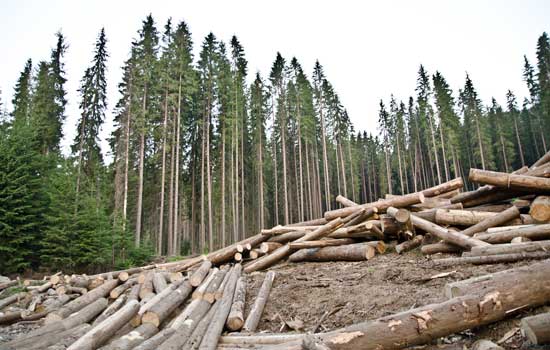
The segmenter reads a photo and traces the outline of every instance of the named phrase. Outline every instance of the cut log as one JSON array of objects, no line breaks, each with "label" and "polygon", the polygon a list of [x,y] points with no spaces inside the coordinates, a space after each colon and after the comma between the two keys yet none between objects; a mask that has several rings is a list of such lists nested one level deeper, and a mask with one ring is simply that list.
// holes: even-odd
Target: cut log
[{"label": "cut log", "polygon": [[356,244],[352,244],[334,247],[314,248],[298,250],[289,257],[289,261],[294,262],[310,261],[317,262],[340,261],[362,261],[370,259],[376,255],[376,249],[370,245],[365,243],[358,243]]},{"label": "cut log", "polygon": [[471,168],[469,174],[469,180],[476,183],[480,183],[513,190],[525,191],[531,193],[546,193],[550,192],[550,179],[525,175],[519,175]]},{"label": "cut log", "polygon": [[241,245],[250,244],[252,248],[257,246],[268,239],[270,237],[262,234],[258,234],[242,241],[236,243],[230,246],[211,253],[207,255],[207,259],[213,263],[211,264],[218,265],[227,262],[231,261],[237,251],[237,245],[239,244]]},{"label": "cut log", "polygon": [[[371,232],[380,239],[382,240],[384,239],[387,228],[381,229],[375,222],[369,221],[365,223],[365,229],[366,229]],[[382,226],[385,220],[381,220],[380,223]]]},{"label": "cut log", "polygon": [[414,249],[420,246],[422,243],[424,237],[421,235],[417,235],[412,239],[401,243],[397,245],[396,245],[395,249],[398,254],[400,254]]},{"label": "cut log", "polygon": [[248,316],[243,326],[243,330],[249,332],[255,332],[260,321],[262,313],[269,296],[273,282],[275,278],[275,272],[270,271],[267,272],[264,280]]},{"label": "cut log", "polygon": [[177,289],[172,292],[164,299],[157,303],[148,310],[142,317],[142,323],[151,323],[157,327],[159,327],[160,323],[172,312],[180,305],[184,302],[191,292],[192,287],[188,281],[183,281],[181,285]]},{"label": "cut log", "polygon": [[138,327],[127,334],[113,341],[107,345],[100,348],[100,350],[128,350],[133,349],[140,344],[154,335],[158,332],[158,328],[151,324],[143,324]]},{"label": "cut log", "polygon": [[56,349],[63,346],[61,349],[65,350],[67,347],[91,329],[91,325],[84,323],[70,329],[48,334],[48,336],[44,336],[35,338],[28,342],[19,343],[15,348],[20,349],[30,350],[39,349],[49,349],[51,348]]},{"label": "cut log", "polygon": [[472,344],[472,346],[471,350],[503,350],[505,349],[489,340],[478,340]]},{"label": "cut log", "polygon": [[524,237],[519,236],[521,237],[514,237],[511,241],[511,243],[520,243],[528,242],[532,241],[528,238]]},{"label": "cut log", "polygon": [[225,289],[225,286],[231,276],[230,275],[227,271],[222,282],[215,293],[214,294],[214,298],[215,300],[219,300],[223,297],[223,293]]},{"label": "cut log", "polygon": [[106,282],[100,286],[94,289],[70,302],[60,309],[56,311],[49,314],[46,318],[46,323],[60,320],[66,317],[88,305],[99,299],[107,296],[113,288],[114,289],[118,284],[120,282],[117,280],[112,280]]},{"label": "cut log", "polygon": [[129,321],[137,312],[139,308],[139,303],[135,300],[131,300],[115,313],[93,328],[69,347],[67,350],[92,350],[98,348],[103,344],[120,328],[129,322]]},{"label": "cut log", "polygon": [[[244,272],[249,273],[266,268],[276,263],[291,254],[293,250],[287,245],[277,249],[270,254],[253,261],[245,267]],[[294,242],[301,242],[313,240],[317,240],[327,235],[328,235],[342,225],[342,219],[339,217],[320,227],[316,230],[308,233]]]},{"label": "cut log", "polygon": [[139,276],[138,278],[138,282],[140,282],[141,286],[140,293],[139,291],[139,296],[141,300],[148,300],[154,297],[155,292],[154,294],[153,280],[154,272],[150,271],[152,272],[147,272],[142,279],[141,283]]},{"label": "cut log", "polygon": [[503,231],[498,232],[486,233],[478,233],[473,236],[478,239],[492,244],[501,243],[506,243],[510,242],[513,238],[518,237],[523,237],[528,238],[532,240],[537,240],[550,239],[550,224],[544,224],[542,225],[537,225],[526,227],[520,227],[516,229],[511,229]]},{"label": "cut log", "polygon": [[250,251],[249,255],[252,260],[256,259],[266,254],[259,249],[254,249]]},{"label": "cut log", "polygon": [[[475,225],[483,221],[488,219],[499,215],[500,213],[463,210],[437,209],[435,215],[435,223],[442,225],[446,225],[469,226]],[[515,225],[523,223],[523,221],[529,221],[525,216],[521,216],[521,218],[512,220],[507,223],[509,225]]]},{"label": "cut log", "polygon": [[132,326],[136,327],[140,325],[142,316],[150,309],[155,305],[160,302],[165,298],[169,296],[172,292],[180,286],[183,281],[179,281],[172,284],[168,287],[163,290],[145,303],[141,305],[139,310],[137,314],[132,318],[131,322]]},{"label": "cut log", "polygon": [[161,273],[157,272],[153,274],[153,278],[152,281],[155,293],[161,293],[164,289],[168,287],[165,276]]},{"label": "cut log", "polygon": [[539,345],[546,344],[550,344],[550,313],[545,313],[523,318],[521,322],[521,327],[527,338],[532,344]]},{"label": "cut log", "polygon": [[291,249],[299,249],[318,248],[336,246],[346,245],[355,243],[355,240],[348,238],[342,239],[326,239],[314,241],[298,242],[292,242],[288,244]]},{"label": "cut log", "polygon": [[123,306],[127,299],[126,295],[121,295],[113,302],[96,318],[92,324],[93,328],[94,327],[109,317],[116,312]]},{"label": "cut log", "polygon": [[521,253],[501,254],[497,255],[475,256],[471,256],[455,258],[450,258],[432,260],[436,265],[452,266],[450,265],[473,264],[489,264],[506,263],[532,259],[545,259],[550,257],[550,252],[543,251],[545,252],[527,252]]},{"label": "cut log", "polygon": [[487,218],[465,229],[461,233],[468,236],[472,236],[476,233],[482,232],[491,227],[502,225],[518,217],[520,213],[516,206],[513,206],[499,213],[495,213],[495,215]]},{"label": "cut log", "polygon": [[226,326],[229,330],[234,331],[238,331],[243,327],[244,323],[244,312],[246,293],[246,280],[244,276],[241,276],[238,281],[236,287],[234,296],[229,315],[227,319]]},{"label": "cut log", "polygon": [[199,349],[204,350],[215,350],[222,332],[231,308],[232,303],[237,282],[241,274],[242,266],[238,264],[234,266],[230,272],[230,277],[226,284],[223,297],[219,301],[219,305],[215,314],[209,326],[204,335]]},{"label": "cut log", "polygon": [[215,278],[215,277],[219,270],[218,268],[214,268],[212,269],[211,269],[208,275],[203,281],[198,288],[196,288],[192,295],[193,300],[194,299],[202,299],[205,292],[213,278]]},{"label": "cut log", "polygon": [[227,269],[223,268],[219,270],[206,289],[202,297],[205,300],[211,304],[215,301],[215,296],[218,289],[223,282],[227,272]]},{"label": "cut log", "polygon": [[446,242],[437,242],[439,243],[428,244],[422,245],[421,250],[422,254],[427,255],[431,255],[439,253],[456,253],[461,252],[464,250],[460,247]]},{"label": "cut log", "polygon": [[128,300],[138,300],[139,296],[139,294],[142,284],[136,283],[131,289],[129,293],[128,294]]},{"label": "cut log", "polygon": [[200,285],[204,279],[208,274],[212,265],[211,261],[205,260],[200,266],[189,278],[189,282],[191,286],[196,287]]},{"label": "cut log", "polygon": [[56,288],[56,292],[60,295],[65,294],[80,294],[82,295],[87,293],[89,291],[85,288],[77,287],[75,287],[68,285],[61,285]]},{"label": "cut log", "polygon": [[203,317],[197,325],[189,338],[186,342],[182,349],[191,350],[197,350],[202,342],[207,331],[212,321],[216,315],[220,305],[222,301],[217,301],[210,309],[207,314]]},{"label": "cut log", "polygon": [[[414,225],[419,228],[445,241],[467,249],[476,246],[484,246],[489,244],[476,239],[466,236],[457,232],[452,231],[439,226],[424,219],[420,218],[413,214],[411,214],[411,219]],[[397,211],[399,209],[390,207],[387,211],[389,215],[393,216]]]},{"label": "cut log", "polygon": [[269,253],[281,247],[282,245],[282,244],[274,242],[264,242],[260,244],[259,250],[263,253]]},{"label": "cut log", "polygon": [[540,223],[545,223],[550,221],[550,196],[539,196],[531,203],[530,214],[534,220]]},{"label": "cut log", "polygon": [[232,334],[220,337],[219,345],[233,345],[237,346],[256,345],[265,345],[278,344],[285,343],[291,341],[300,340],[304,338],[304,334],[294,334],[288,333],[276,334],[272,334],[257,333],[253,334]]},{"label": "cut log", "polygon": [[137,283],[137,278],[133,278],[128,280],[124,283],[116,287],[110,291],[109,295],[111,299],[116,299],[122,294],[129,288],[133,286]]},{"label": "cut log", "polygon": [[[515,285],[508,289],[464,296],[451,299],[442,303],[429,305],[386,316],[373,321],[368,321],[356,324],[337,330],[319,335],[320,339],[332,350],[338,350],[361,349],[365,350],[384,349],[399,349],[415,345],[425,344],[435,339],[472,328],[498,321],[508,316],[515,310],[533,307],[546,303],[550,297],[550,261],[541,264],[545,266],[536,273],[540,278],[532,279],[533,273],[518,274]],[[281,349],[288,348],[286,343],[276,348]]]},{"label": "cut log", "polygon": [[324,218],[317,218],[319,219],[314,219],[306,221],[289,224],[286,226],[304,226],[321,225],[325,225],[328,221]]},{"label": "cut log", "polygon": [[14,294],[5,298],[0,300],[0,310],[9,305],[19,301],[25,298],[29,295],[27,292],[21,292]]},{"label": "cut log", "polygon": [[336,197],[336,201],[345,207],[350,207],[359,205],[359,204],[341,195],[339,195]]},{"label": "cut log", "polygon": [[505,254],[520,253],[525,252],[546,251],[550,251],[550,239],[545,241],[539,241],[519,243],[514,243],[493,245],[485,247],[474,247],[470,252],[470,256],[477,256],[490,255]]},{"label": "cut log", "polygon": [[0,291],[4,290],[5,289],[9,288],[18,284],[20,282],[17,280],[13,280],[8,282],[2,283],[0,283]]}]

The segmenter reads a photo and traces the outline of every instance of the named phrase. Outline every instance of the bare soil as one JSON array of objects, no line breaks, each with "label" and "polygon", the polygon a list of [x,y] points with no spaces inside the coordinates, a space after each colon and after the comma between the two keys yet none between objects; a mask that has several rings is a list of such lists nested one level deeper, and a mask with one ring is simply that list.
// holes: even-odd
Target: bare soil
[{"label": "bare soil", "polygon": [[[356,262],[304,263],[283,263],[270,268],[277,273],[271,293],[260,323],[258,330],[273,333],[299,331],[313,332],[316,327],[318,332],[328,331],[428,304],[445,301],[444,287],[446,283],[495,272],[532,263],[528,261],[511,264],[483,265],[464,265],[453,267],[436,266],[429,258],[422,256],[418,249],[401,255],[392,252],[377,256],[369,261]],[[521,317],[550,310],[550,306],[522,311],[501,322],[459,333],[437,341],[428,346],[416,348],[435,349],[447,348],[446,344],[455,344],[452,349],[469,348],[470,344],[479,339],[488,339],[496,342],[516,330],[513,336],[499,344],[506,349],[550,349],[550,347],[531,346],[525,341],[519,329]],[[265,271],[249,275],[247,293],[247,313],[263,281]],[[430,279],[430,277],[445,272],[451,272],[447,277]],[[441,258],[447,255],[440,255],[436,258]]]}]

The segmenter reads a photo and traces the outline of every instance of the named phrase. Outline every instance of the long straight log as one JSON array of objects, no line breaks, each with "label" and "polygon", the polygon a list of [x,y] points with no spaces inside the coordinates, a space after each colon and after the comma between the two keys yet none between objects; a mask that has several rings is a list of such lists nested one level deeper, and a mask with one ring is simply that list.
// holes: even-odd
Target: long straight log
[{"label": "long straight log", "polygon": [[469,174],[469,180],[473,182],[492,185],[498,187],[515,190],[524,191],[532,193],[546,193],[550,192],[550,179],[525,175],[520,175],[491,171],[476,169],[471,168]]},{"label": "long straight log", "polygon": [[395,249],[398,254],[402,254],[403,253],[414,249],[418,247],[422,244],[423,239],[423,235],[417,235],[412,239],[401,243],[397,245],[396,245]]},{"label": "long straight log", "polygon": [[436,264],[447,266],[451,266],[465,264],[490,264],[507,263],[519,261],[523,260],[536,259],[545,259],[550,257],[550,252],[542,251],[543,252],[529,252],[493,255],[472,256],[453,258],[437,259],[432,261]]},{"label": "long straight log", "polygon": [[205,316],[202,318],[193,331],[191,335],[182,348],[188,350],[198,350],[212,321],[216,315],[221,304],[221,300],[215,302]]},{"label": "long straight log", "polygon": [[326,239],[313,241],[299,242],[292,242],[288,244],[291,249],[302,249],[317,248],[337,246],[353,244],[355,241],[349,238],[344,238],[342,239]]},{"label": "long straight log", "polygon": [[422,254],[427,255],[431,255],[439,253],[456,253],[461,252],[464,250],[460,247],[446,242],[437,242],[439,243],[427,244],[422,246],[421,249]]},{"label": "long straight log", "polygon": [[500,254],[507,254],[527,252],[544,251],[550,250],[550,239],[545,241],[540,241],[517,243],[503,244],[493,245],[485,247],[475,247],[469,252],[469,256],[495,255]]},{"label": "long straight log", "polygon": [[168,285],[165,277],[162,273],[158,272],[155,272],[153,276],[152,281],[155,293],[160,293],[165,289],[169,286]]},{"label": "long straight log", "polygon": [[141,323],[142,316],[149,310],[169,296],[169,295],[183,283],[184,280],[173,283],[149,300],[141,305],[139,310],[136,315],[132,318],[131,322],[132,326],[136,327],[140,325]]},{"label": "long straight log", "polygon": [[[47,334],[49,335],[36,338],[32,338],[31,341],[19,343],[11,349],[22,349],[28,350],[41,349],[49,349],[53,346],[54,350],[57,346],[64,346],[62,349],[64,350],[71,344],[91,329],[91,325],[84,323],[69,329],[53,333]],[[1,344],[0,349],[10,349],[9,347],[4,348]]]},{"label": "long straight log", "polygon": [[336,197],[336,201],[345,207],[350,207],[359,205],[359,204],[341,195],[339,195]]},{"label": "long straight log", "polygon": [[116,287],[110,291],[109,295],[111,299],[116,299],[122,294],[129,288],[133,286],[137,283],[137,278],[133,278],[128,280],[124,283]]},{"label": "long straight log", "polygon": [[[435,215],[435,223],[443,225],[472,226],[490,218],[492,218],[499,215],[499,213],[491,212],[474,211],[464,210],[437,209]],[[513,219],[509,222],[502,223],[504,224],[513,225],[531,223],[532,219],[526,215],[521,215],[519,219]]]},{"label": "long straight log", "polygon": [[[460,233],[449,230],[423,219],[411,214],[411,219],[414,225],[419,228],[445,241],[467,249],[469,249],[475,246],[484,246],[489,244],[476,239],[466,236]],[[388,214],[392,216],[396,214],[398,210],[397,208],[392,208],[392,207],[387,210]]]},{"label": "long straight log", "polygon": [[550,344],[550,313],[543,313],[537,315],[523,318],[521,322],[521,327],[527,337],[531,343],[535,345]]},{"label": "long straight log", "polygon": [[116,312],[124,305],[127,300],[127,296],[125,295],[121,295],[113,302],[96,318],[92,324],[92,327],[94,327],[109,317]]},{"label": "long straight log", "polygon": [[533,164],[530,168],[530,169],[534,169],[547,163],[550,162],[550,151],[546,153]]},{"label": "long straight log", "polygon": [[12,281],[1,283],[0,284],[0,291],[16,285],[20,282],[17,280],[12,280]]},{"label": "long straight log", "polygon": [[190,281],[191,286],[196,287],[200,285],[204,279],[208,274],[212,265],[212,264],[209,260],[205,260],[201,265],[189,278],[189,283]]},{"label": "long straight log", "polygon": [[215,315],[205,333],[199,349],[204,350],[215,350],[229,314],[232,303],[237,282],[241,274],[242,268],[240,264],[235,265],[230,273],[230,277],[226,284],[222,299],[219,300],[219,305]]},{"label": "long straight log", "polygon": [[[276,263],[291,254],[293,250],[287,245],[277,249],[270,254],[253,261],[243,269],[247,273],[249,273],[266,268]],[[317,240],[327,235],[328,235],[342,225],[342,219],[338,217],[337,218],[320,227],[314,231],[306,234],[302,237],[294,241],[296,242],[302,242],[306,241]]]},{"label": "long straight log", "polygon": [[324,218],[319,218],[317,219],[316,219],[290,224],[286,225],[289,226],[303,226],[320,225],[324,225],[328,223],[328,221]]},{"label": "long straight log", "polygon": [[[518,274],[515,285],[508,289],[458,297],[438,304],[432,304],[383,317],[373,321],[367,321],[327,333],[318,336],[330,350],[349,350],[356,349],[369,350],[382,349],[387,350],[398,349],[427,343],[434,339],[498,321],[508,316],[515,310],[542,305],[550,300],[550,261],[538,265],[543,267],[534,272],[539,278],[532,278],[533,273]],[[282,344],[278,349],[288,348],[287,344]]]},{"label": "long straight log", "polygon": [[133,349],[144,341],[148,339],[154,335],[158,332],[158,328],[151,324],[143,324],[131,331],[127,334],[113,341],[107,345],[100,348],[100,350],[128,350]]},{"label": "long straight log", "polygon": [[532,203],[530,209],[530,214],[536,222],[541,223],[545,223],[550,221],[550,196],[538,196]]},{"label": "long straight log", "polygon": [[212,262],[213,265],[218,265],[232,260],[236,252],[237,254],[237,245],[243,245],[250,244],[252,248],[257,246],[268,239],[270,237],[260,234],[256,235],[236,243],[230,246],[211,253],[207,255],[207,259]]},{"label": "long straight log", "polygon": [[550,239],[550,224],[544,224],[542,225],[537,225],[525,227],[521,227],[516,229],[511,229],[503,231],[488,233],[479,233],[474,235],[475,238],[485,241],[492,244],[501,243],[509,243],[513,238],[518,237],[523,237],[528,238],[532,240],[537,240]]},{"label": "long straight log", "polygon": [[268,271],[265,276],[264,280],[248,316],[245,321],[243,326],[243,330],[249,332],[254,332],[257,328],[259,323],[265,306],[269,297],[273,282],[275,278],[275,271]]},{"label": "long straight log", "polygon": [[150,323],[158,327],[163,320],[180,305],[184,302],[191,292],[192,288],[189,282],[185,279],[177,289],[173,291],[164,299],[163,299],[154,305],[146,312],[144,314],[141,319],[142,323]]},{"label": "long straight log", "polygon": [[246,280],[244,276],[241,276],[238,281],[236,287],[233,300],[230,311],[229,315],[226,322],[226,326],[229,330],[234,331],[238,331],[243,327],[244,323],[244,312],[246,293]]},{"label": "long straight log", "polygon": [[491,227],[498,226],[502,225],[518,217],[519,217],[520,213],[517,207],[513,206],[491,217],[489,217],[465,229],[461,233],[468,236],[472,236],[476,233],[482,232]]},{"label": "long straight log", "polygon": [[363,261],[372,258],[376,253],[376,249],[370,245],[365,243],[353,244],[331,247],[317,248],[301,249],[289,256],[289,261],[294,262],[310,261],[317,262],[340,261]]},{"label": "long straight log", "polygon": [[92,350],[98,348],[103,344],[120,328],[128,322],[137,312],[139,308],[139,303],[135,300],[131,300],[123,307],[101,323],[93,328],[87,333],[70,346],[67,350]]},{"label": "long straight log", "polygon": [[27,297],[29,294],[26,292],[20,292],[0,300],[0,310],[5,307],[16,302],[18,302],[23,299]]},{"label": "long straight log", "polygon": [[194,299],[202,299],[208,287],[208,286],[215,277],[219,270],[218,268],[212,268],[206,277],[198,287],[194,291],[192,295],[193,300]]},{"label": "long straight log", "polygon": [[70,302],[60,309],[54,312],[48,314],[46,318],[46,323],[57,321],[67,317],[73,313],[81,309],[99,299],[107,296],[113,288],[114,289],[118,284],[120,280],[111,280],[106,282],[100,286],[77,298]]}]

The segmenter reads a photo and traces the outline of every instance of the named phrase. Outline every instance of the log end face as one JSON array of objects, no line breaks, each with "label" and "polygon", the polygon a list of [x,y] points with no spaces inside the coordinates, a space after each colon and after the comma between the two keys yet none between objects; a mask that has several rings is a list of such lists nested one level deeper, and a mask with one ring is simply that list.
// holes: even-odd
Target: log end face
[{"label": "log end face", "polygon": [[160,320],[158,316],[154,313],[150,312],[146,312],[141,318],[141,323],[144,324],[149,323],[147,324],[152,324],[156,327],[159,327],[160,323]]}]

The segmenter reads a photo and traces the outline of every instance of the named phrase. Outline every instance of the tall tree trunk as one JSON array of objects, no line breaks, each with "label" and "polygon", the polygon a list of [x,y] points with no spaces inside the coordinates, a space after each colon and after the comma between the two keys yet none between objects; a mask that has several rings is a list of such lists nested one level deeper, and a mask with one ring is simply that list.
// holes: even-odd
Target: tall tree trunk
[{"label": "tall tree trunk", "polygon": [[299,214],[299,221],[304,221],[304,193],[303,173],[302,164],[303,160],[302,157],[301,122],[301,118],[300,114],[299,103],[297,104],[298,108],[298,144],[299,166]]},{"label": "tall tree trunk", "polygon": [[502,152],[505,169],[503,170],[508,173],[509,171],[509,169],[507,155],[502,134],[499,135],[499,136]]},{"label": "tall tree trunk", "polygon": [[341,140],[339,143],[338,141],[339,156],[340,154],[341,169],[343,182],[342,183],[344,191],[344,196],[347,197],[348,197],[347,188],[347,182],[345,170],[345,165],[343,153],[342,147],[343,148]]},{"label": "tall tree trunk", "polygon": [[396,144],[397,146],[398,164],[400,180],[400,185],[401,193],[403,196],[404,192],[403,175],[401,158],[400,141],[399,133],[398,131],[397,136]]},{"label": "tall tree trunk", "polygon": [[[167,250],[167,255],[174,255],[173,240],[174,210],[174,202],[175,198],[174,193],[175,162],[175,154],[176,134],[175,130],[177,129],[176,125],[177,121],[175,117],[174,119],[172,129],[171,151],[170,162],[170,174],[169,195],[168,204],[169,202],[168,211]],[[195,170],[193,168],[193,173]],[[193,200],[194,203],[194,197]]]},{"label": "tall tree trunk", "polygon": [[518,153],[519,153],[522,166],[522,167],[525,166],[525,162],[521,140],[518,128],[517,119],[514,115],[514,127],[516,139],[518,146]]},{"label": "tall tree trunk", "polygon": [[357,200],[357,196],[354,178],[355,180],[354,166],[354,162],[352,157],[351,146],[351,141],[348,137],[348,143],[347,141],[348,147],[348,154],[350,170],[350,176],[349,176],[351,184],[352,196],[353,200]]},{"label": "tall tree trunk", "polygon": [[282,112],[281,115],[281,137],[282,151],[283,173],[283,181],[284,211],[284,223],[285,225],[289,224],[288,190],[287,185],[287,170],[286,147],[286,114]]},{"label": "tall tree trunk", "polygon": [[225,209],[226,205],[225,186],[225,143],[226,135],[225,137],[226,132],[225,127],[225,116],[224,119],[220,120],[220,124],[222,137],[221,160],[221,221],[221,226],[220,230],[221,236],[221,246],[223,247],[227,246],[226,237],[226,224],[225,222],[226,218]]},{"label": "tall tree trunk", "polygon": [[263,136],[262,127],[260,124],[259,129],[259,147],[258,151],[259,155],[258,157],[259,159],[258,170],[259,176],[258,180],[259,190],[259,201],[258,205],[259,211],[259,229],[258,231],[264,228],[265,224],[264,205],[265,205],[264,200],[264,194],[263,163]]},{"label": "tall tree trunk", "polygon": [[244,127],[245,129],[244,120],[244,112],[241,119],[241,128],[240,132],[241,138],[241,150],[240,148],[241,154],[240,161],[241,167],[240,169],[241,173],[241,182],[240,180],[241,186],[241,233],[240,240],[244,239],[246,231],[245,212],[245,201],[246,197],[245,190],[245,174],[244,170],[245,166],[244,155],[244,148],[245,144],[244,135]]},{"label": "tall tree trunk", "polygon": [[311,183],[310,159],[310,153],[308,145],[309,142],[306,139],[305,143],[306,165],[307,190],[308,194],[308,202],[307,206],[308,212],[308,219],[313,219],[313,195]]},{"label": "tall tree trunk", "polygon": [[[82,115],[80,139],[79,142],[79,148],[78,152],[79,154],[77,171],[77,175],[75,195],[75,205],[74,212],[75,218],[78,211],[78,207],[80,187],[82,167],[83,154],[84,142],[84,136],[86,120],[84,113]],[[82,110],[86,110],[86,105],[84,105]]]},{"label": "tall tree trunk", "polygon": [[[210,134],[211,112],[211,97],[209,93],[208,100],[207,118],[206,125],[206,162],[207,182],[208,204],[208,225],[209,233],[208,231],[209,243],[209,252],[214,251],[213,239],[213,235],[212,198],[212,183],[211,172],[210,149]],[[211,89],[208,91],[212,91]]]},{"label": "tall tree trunk", "polygon": [[477,136],[478,140],[481,158],[482,168],[484,171],[486,168],[486,166],[484,153],[483,144],[481,136],[481,132],[479,122],[479,116],[476,116],[475,119]]},{"label": "tall tree trunk", "polygon": [[182,77],[181,72],[179,76],[178,93],[177,115],[176,118],[176,133],[175,156],[175,166],[174,189],[174,211],[173,234],[173,255],[180,255],[180,247],[177,243],[177,239],[179,232],[179,178],[180,164],[179,166],[180,139],[181,129],[180,131],[181,117],[182,86]]},{"label": "tall tree trunk", "polygon": [[165,92],[164,114],[163,131],[162,162],[161,169],[161,185],[160,202],[159,225],[156,250],[158,255],[162,255],[163,231],[164,207],[165,185],[165,180],[166,176],[165,172],[166,164],[166,148],[167,144],[166,140],[167,136],[168,110],[168,89],[166,89]]},{"label": "tall tree trunk", "polygon": [[145,126],[146,122],[145,117],[146,117],[147,99],[147,85],[145,85],[143,99],[142,111],[144,120],[143,121],[142,129],[140,132],[140,138],[139,161],[139,170],[138,191],[136,220],[135,237],[135,246],[140,247],[141,237],[142,213],[143,192],[144,172],[144,163],[145,141]]},{"label": "tall tree trunk", "polygon": [[438,184],[441,184],[442,180],[439,162],[439,157],[437,148],[436,143],[434,127],[432,117],[428,117],[429,122],[431,135],[433,150],[436,166],[436,170],[438,182]]},{"label": "tall tree trunk", "polygon": [[323,165],[324,189],[325,193],[324,194],[326,209],[327,211],[332,209],[331,206],[331,198],[330,185],[328,171],[328,162],[326,140],[326,130],[325,121],[323,113],[323,98],[321,95],[320,108],[321,130],[322,147]]}]

